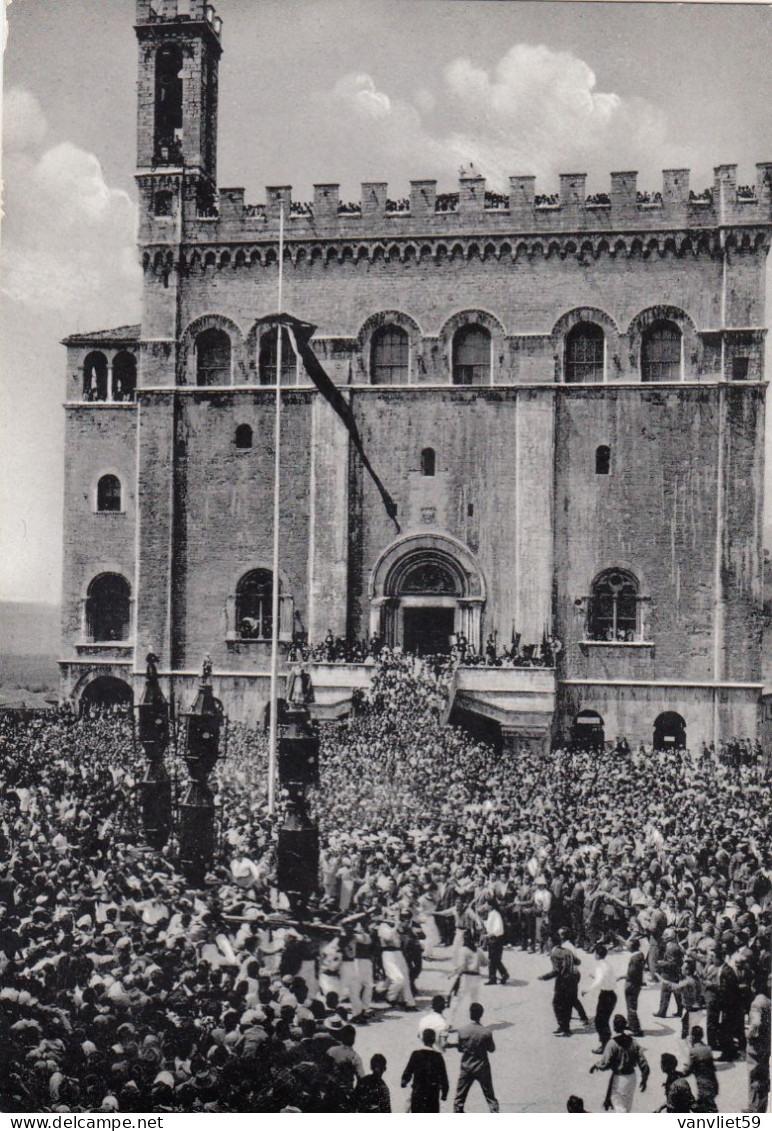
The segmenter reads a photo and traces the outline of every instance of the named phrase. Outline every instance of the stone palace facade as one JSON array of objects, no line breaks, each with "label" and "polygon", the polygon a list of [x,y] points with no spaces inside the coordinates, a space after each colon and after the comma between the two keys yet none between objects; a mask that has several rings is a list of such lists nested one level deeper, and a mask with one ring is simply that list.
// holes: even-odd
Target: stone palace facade
[{"label": "stone palace facade", "polygon": [[[659,192],[640,192],[635,172],[611,173],[608,192],[587,196],[584,174],[565,174],[555,197],[541,195],[532,176],[511,176],[507,194],[492,192],[472,169],[444,194],[431,179],[412,181],[408,198],[392,201],[386,183],[363,183],[359,203],[343,203],[336,184],[316,184],[312,203],[297,204],[288,185],[267,188],[264,204],[246,205],[242,188],[217,188],[217,130],[222,21],[204,0],[137,0],[139,252],[144,272],[142,323],[67,338],[65,548],[61,687],[76,702],[137,694],[150,645],[187,696],[206,652],[213,658],[216,687],[232,717],[257,721],[266,705],[271,630],[273,443],[277,332],[258,323],[277,308],[279,214],[285,212],[284,310],[317,326],[312,345],[329,375],[344,389],[372,462],[398,506],[399,536],[336,415],[310,382],[288,340],[282,362],[280,635],[284,657],[292,636],[380,637],[409,649],[444,651],[460,631],[478,649],[494,631],[501,647],[517,633],[525,645],[553,632],[563,644],[555,669],[477,668],[458,674],[456,707],[489,720],[507,734],[547,744],[583,723],[640,742],[689,743],[756,734],[761,686],[761,589],[764,407],[765,269],[772,228],[772,163],[758,164],[755,185],[738,187],[736,166],[717,166],[710,189],[694,193],[687,169],[665,170]],[[366,676],[354,669],[318,670],[319,698],[334,707]]]}]

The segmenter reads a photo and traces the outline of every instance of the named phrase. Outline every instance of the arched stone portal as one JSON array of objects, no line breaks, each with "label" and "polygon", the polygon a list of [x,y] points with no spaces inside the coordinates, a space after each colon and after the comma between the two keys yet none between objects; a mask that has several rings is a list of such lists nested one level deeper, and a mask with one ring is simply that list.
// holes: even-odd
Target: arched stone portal
[{"label": "arched stone portal", "polygon": [[104,675],[96,677],[83,689],[79,701],[81,714],[88,714],[95,709],[100,711],[112,709],[129,710],[133,703],[133,692],[128,683],[116,677]]},{"label": "arched stone portal", "polygon": [[605,726],[603,718],[596,712],[591,710],[582,710],[574,718],[571,730],[571,740],[574,747],[581,750],[587,750],[602,749],[605,741]]},{"label": "arched stone portal", "polygon": [[653,745],[655,750],[686,749],[686,723],[683,717],[675,712],[664,712],[657,717],[654,723]]},{"label": "arched stone portal", "polygon": [[484,582],[474,557],[464,545],[448,537],[436,535],[415,535],[397,542],[382,554],[372,573],[370,587],[371,611],[371,632],[377,634],[391,647],[401,646],[407,651],[423,654],[435,654],[449,651],[457,635],[463,633],[470,647],[479,651],[481,636],[481,620],[485,597]]}]

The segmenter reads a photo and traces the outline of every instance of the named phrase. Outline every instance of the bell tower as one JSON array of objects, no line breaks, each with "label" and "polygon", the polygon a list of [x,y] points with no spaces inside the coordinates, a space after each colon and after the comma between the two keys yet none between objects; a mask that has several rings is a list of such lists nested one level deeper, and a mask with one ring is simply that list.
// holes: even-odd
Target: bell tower
[{"label": "bell tower", "polygon": [[141,200],[148,215],[159,217],[175,215],[180,203],[200,211],[213,204],[217,180],[217,135],[218,79],[222,22],[212,5],[202,0],[136,0],[136,32],[139,44],[137,162],[137,178]]}]

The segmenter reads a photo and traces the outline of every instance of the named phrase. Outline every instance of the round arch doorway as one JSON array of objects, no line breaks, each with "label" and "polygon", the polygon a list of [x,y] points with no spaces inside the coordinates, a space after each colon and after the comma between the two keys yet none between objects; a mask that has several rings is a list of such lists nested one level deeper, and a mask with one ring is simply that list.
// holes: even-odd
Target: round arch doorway
[{"label": "round arch doorway", "polygon": [[466,547],[448,536],[421,534],[401,539],[386,550],[379,559],[370,577],[371,617],[370,630],[391,647],[401,647],[407,652],[427,655],[447,653],[462,634],[471,649],[479,650],[482,611],[485,599],[484,583],[475,559]]},{"label": "round arch doorway", "polygon": [[675,712],[664,712],[657,717],[654,723],[653,746],[656,751],[679,749],[686,749],[686,723],[683,717]]},{"label": "round arch doorway", "polygon": [[93,712],[100,713],[107,711],[129,711],[133,704],[133,692],[128,683],[116,676],[99,676],[93,680],[84,688],[79,701],[80,713],[87,716]]},{"label": "round arch doorway", "polygon": [[452,564],[439,558],[428,558],[422,555],[401,564],[393,581],[394,593],[399,602],[398,611],[401,616],[402,646],[406,652],[421,655],[443,654],[450,651],[456,632],[456,611],[458,600],[462,595],[460,583]]},{"label": "round arch doorway", "polygon": [[571,743],[576,749],[588,751],[595,750],[602,750],[605,743],[605,726],[603,718],[597,712],[585,709],[579,712],[574,718],[571,730]]}]

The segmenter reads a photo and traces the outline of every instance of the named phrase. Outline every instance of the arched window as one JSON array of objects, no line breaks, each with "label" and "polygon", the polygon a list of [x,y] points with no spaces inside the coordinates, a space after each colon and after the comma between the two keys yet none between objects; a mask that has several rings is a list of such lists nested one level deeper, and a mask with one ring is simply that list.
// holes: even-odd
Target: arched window
[{"label": "arched window", "polygon": [[238,449],[251,449],[253,444],[253,430],[249,424],[241,424],[236,428],[235,435],[235,444]]},{"label": "arched window", "polygon": [[597,447],[595,455],[595,471],[596,475],[609,475],[611,462],[611,448],[607,445],[601,445]]},{"label": "arched window", "polygon": [[643,334],[641,352],[641,377],[643,382],[673,382],[681,380],[682,364],[682,337],[680,329],[674,322],[664,320],[652,323]]},{"label": "arched window", "polygon": [[638,621],[638,581],[630,572],[613,569],[603,572],[594,582],[590,601],[588,627],[588,638],[592,640],[615,642],[628,642],[636,640]]},{"label": "arched window", "polygon": [[173,194],[169,191],[163,190],[155,193],[154,200],[154,213],[156,217],[169,217],[172,215],[173,201]]},{"label": "arched window", "polygon": [[107,376],[108,368],[106,356],[98,350],[87,355],[84,361],[83,374],[83,400],[93,402],[107,401]]},{"label": "arched window", "polygon": [[491,335],[485,327],[475,324],[460,327],[454,336],[453,343],[452,369],[453,383],[457,385],[480,385],[489,383],[491,372]]},{"label": "arched window", "polygon": [[180,147],[183,131],[183,81],[182,77],[183,63],[182,49],[178,45],[168,44],[159,48],[156,57],[155,96],[155,136],[156,158],[163,162],[173,162],[180,159]]},{"label": "arched window", "polygon": [[[259,382],[263,385],[276,385],[277,359],[278,327],[273,327],[264,332],[260,339],[258,364]],[[297,358],[291,336],[286,328],[282,328],[282,349],[280,382],[282,386],[295,384],[297,379]]]},{"label": "arched window", "polygon": [[115,475],[107,474],[99,479],[97,487],[97,512],[121,512],[121,482]]},{"label": "arched window", "polygon": [[436,461],[436,454],[433,448],[428,447],[422,450],[421,455],[421,472],[423,476],[432,477],[435,475]]},{"label": "arched window", "polygon": [[565,341],[565,382],[570,383],[601,383],[604,379],[605,336],[601,327],[593,323],[579,323],[568,332]]},{"label": "arched window", "polygon": [[86,603],[86,626],[89,640],[102,643],[128,640],[130,631],[131,591],[129,583],[123,576],[113,573],[105,573],[94,578],[89,586]]},{"label": "arched window", "polygon": [[272,634],[272,592],[273,576],[270,570],[258,569],[245,574],[238,583],[236,598],[236,623],[238,635],[241,639],[269,639]]},{"label": "arched window", "polygon": [[120,351],[113,360],[113,400],[119,402],[132,401],[135,395],[137,378],[137,367],[135,355],[127,351]]},{"label": "arched window", "polygon": [[224,330],[214,327],[200,333],[196,339],[196,370],[198,386],[214,386],[230,384],[231,374],[231,340]]},{"label": "arched window", "polygon": [[395,325],[387,325],[378,329],[372,336],[370,369],[371,383],[377,385],[398,385],[407,383],[409,375],[409,338],[405,330]]}]

